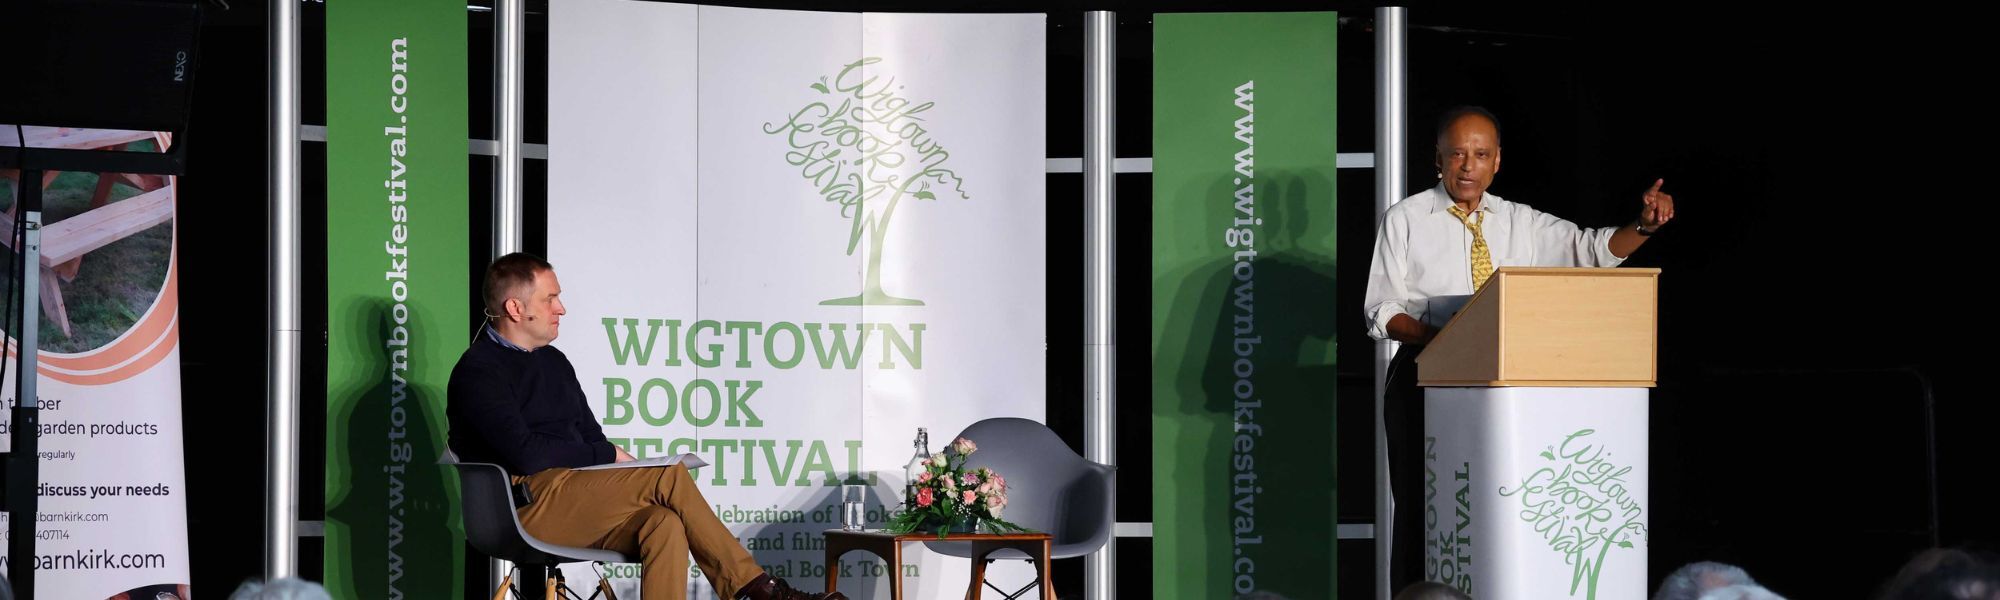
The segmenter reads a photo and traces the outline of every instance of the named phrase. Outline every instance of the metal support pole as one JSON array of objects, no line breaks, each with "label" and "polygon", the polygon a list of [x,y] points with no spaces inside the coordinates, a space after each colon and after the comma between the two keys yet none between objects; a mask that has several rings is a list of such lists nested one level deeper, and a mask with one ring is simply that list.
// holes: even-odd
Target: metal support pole
[{"label": "metal support pole", "polygon": [[[9,526],[7,566],[15,598],[35,598],[35,570],[39,467],[38,442],[38,351],[40,257],[43,170],[25,167],[18,175],[22,193],[16,207],[23,235],[15,258],[22,274],[20,287],[13,292],[22,296],[15,371],[15,399],[10,422],[12,436],[10,452],[7,456],[7,507]],[[12,238],[13,231],[1,234]]]},{"label": "metal support pole", "polygon": [[[1116,393],[1116,134],[1116,12],[1105,11],[1086,12],[1086,55],[1085,76],[1086,104],[1083,172],[1085,181],[1085,375],[1085,447],[1089,459],[1106,465],[1116,465],[1117,398]],[[1107,600],[1115,597],[1116,536],[1086,558],[1085,597],[1091,600]],[[1108,501],[1116,507],[1117,488],[1114,482]]]},{"label": "metal support pole", "polygon": [[495,23],[495,128],[497,143],[493,205],[493,258],[522,250],[523,208],[522,180],[524,91],[523,58],[526,11],[526,0],[496,0]]},{"label": "metal support pole", "polygon": [[[494,81],[496,152],[492,205],[492,259],[523,250],[523,206],[522,179],[524,133],[523,118],[525,97],[524,92],[523,48],[526,29],[526,0],[495,0]],[[512,567],[510,562],[492,557],[488,562],[489,588],[498,588]],[[533,585],[523,584],[524,589],[532,588],[541,594],[540,581]]]},{"label": "metal support pole", "polygon": [[300,328],[300,253],[299,140],[300,134],[299,91],[298,4],[296,0],[272,0],[270,22],[270,82],[268,182],[271,201],[269,241],[269,312],[272,327],[267,356],[268,382],[265,563],[264,574],[267,580],[296,576],[297,568],[298,475],[297,470]]},{"label": "metal support pole", "polygon": [[[1375,12],[1377,54],[1375,78],[1377,91],[1375,144],[1376,222],[1395,203],[1403,197],[1406,165],[1406,127],[1405,9],[1401,7],[1378,7]],[[1392,495],[1388,465],[1384,413],[1387,368],[1400,346],[1394,341],[1382,341],[1375,344],[1374,384],[1375,416],[1374,439],[1376,476],[1375,511],[1376,598],[1386,600],[1391,596],[1390,566],[1396,499]],[[1419,508],[1413,498],[1407,507],[1413,511]]]}]

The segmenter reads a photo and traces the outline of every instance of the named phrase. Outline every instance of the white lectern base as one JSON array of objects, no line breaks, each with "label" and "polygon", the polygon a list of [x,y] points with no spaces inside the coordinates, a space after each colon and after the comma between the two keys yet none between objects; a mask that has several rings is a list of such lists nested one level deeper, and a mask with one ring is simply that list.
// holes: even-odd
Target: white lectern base
[{"label": "white lectern base", "polygon": [[1648,388],[1433,388],[1425,391],[1425,578],[1453,585],[1480,600],[1543,599],[1639,599],[1648,597],[1646,563],[1649,510]]}]

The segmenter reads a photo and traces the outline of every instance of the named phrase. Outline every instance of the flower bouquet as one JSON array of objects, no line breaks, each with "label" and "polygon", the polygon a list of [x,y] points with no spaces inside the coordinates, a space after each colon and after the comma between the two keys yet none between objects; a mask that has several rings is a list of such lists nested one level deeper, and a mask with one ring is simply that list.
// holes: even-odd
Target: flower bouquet
[{"label": "flower bouquet", "polygon": [[923,469],[909,486],[912,492],[903,505],[903,509],[891,517],[887,529],[895,533],[907,533],[920,530],[935,531],[941,540],[953,531],[981,530],[992,533],[1025,532],[1030,530],[999,518],[1007,505],[1007,483],[1003,476],[985,468],[967,470],[964,465],[966,457],[978,449],[970,439],[958,438],[951,443],[945,452],[936,454],[921,462]]}]

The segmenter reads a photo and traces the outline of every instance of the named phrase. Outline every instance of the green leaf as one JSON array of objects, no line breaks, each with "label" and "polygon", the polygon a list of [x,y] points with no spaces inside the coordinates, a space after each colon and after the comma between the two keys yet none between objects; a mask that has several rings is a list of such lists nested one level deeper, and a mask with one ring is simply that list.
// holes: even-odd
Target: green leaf
[{"label": "green leaf", "polygon": [[809,87],[820,92],[824,94],[830,93],[828,89],[824,84],[820,83],[809,84]]},{"label": "green leaf", "polygon": [[997,532],[1003,532],[1008,531],[1022,533],[1034,533],[1034,531],[1021,526],[1001,519],[993,518],[982,519],[990,530]]},{"label": "green leaf", "polygon": [[922,200],[934,200],[936,196],[932,193],[927,191],[918,191],[913,194],[914,198]]}]

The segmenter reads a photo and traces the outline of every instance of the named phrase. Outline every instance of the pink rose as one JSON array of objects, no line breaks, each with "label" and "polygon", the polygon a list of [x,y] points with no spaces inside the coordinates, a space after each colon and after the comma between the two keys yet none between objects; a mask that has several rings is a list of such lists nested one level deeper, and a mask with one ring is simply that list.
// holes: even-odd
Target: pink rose
[{"label": "pink rose", "polygon": [[934,501],[933,492],[931,488],[923,488],[918,491],[916,502],[919,507],[928,507],[932,505]]},{"label": "pink rose", "polygon": [[961,456],[969,455],[977,450],[977,445],[967,438],[959,437],[952,444],[953,449]]},{"label": "pink rose", "polygon": [[980,484],[980,479],[976,474],[968,473],[961,478],[961,484],[965,486],[974,486]]},{"label": "pink rose", "polygon": [[930,482],[933,477],[932,473],[928,471],[925,471],[918,476],[918,483],[926,483]]},{"label": "pink rose", "polygon": [[967,490],[962,493],[962,502],[969,505],[975,502],[977,493],[971,490]]}]

